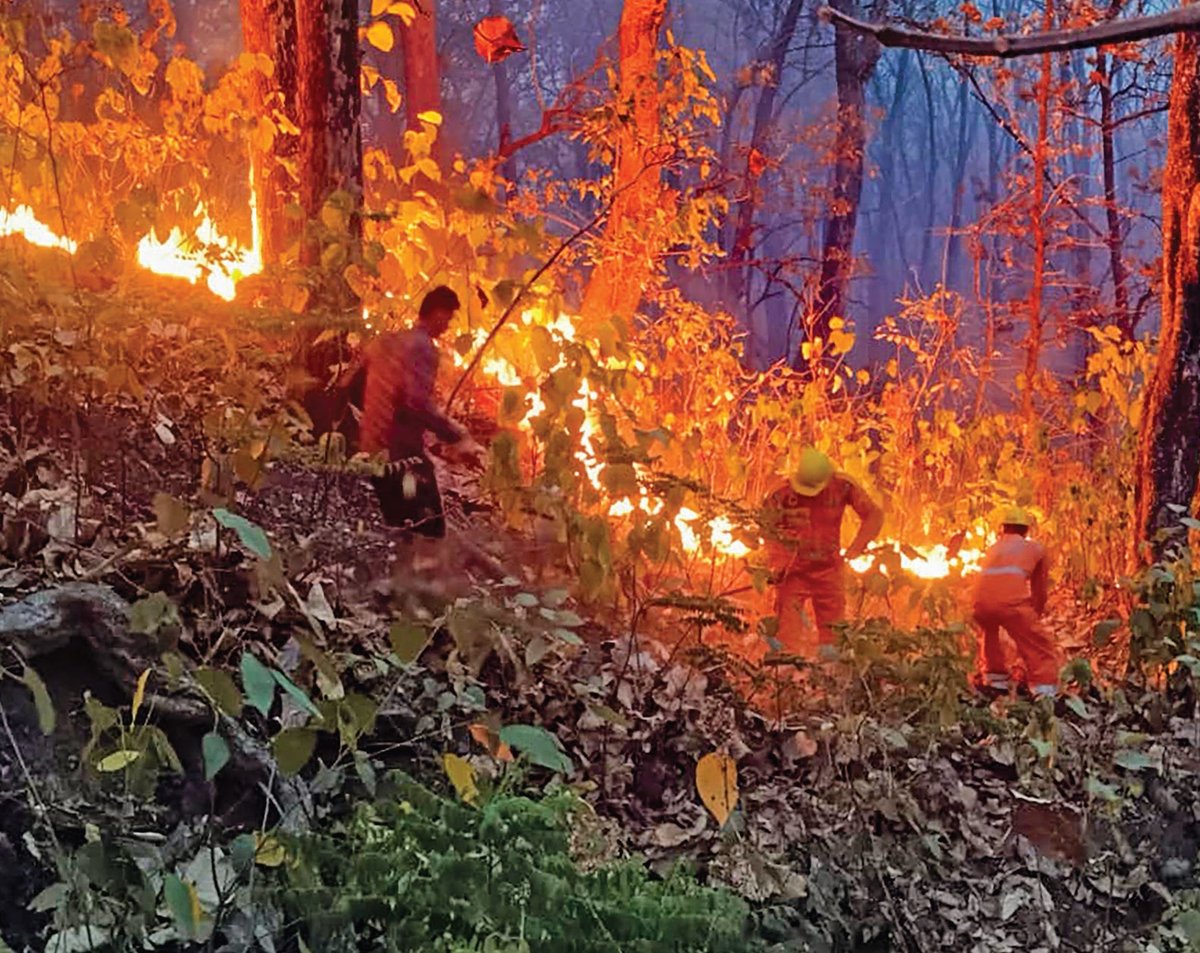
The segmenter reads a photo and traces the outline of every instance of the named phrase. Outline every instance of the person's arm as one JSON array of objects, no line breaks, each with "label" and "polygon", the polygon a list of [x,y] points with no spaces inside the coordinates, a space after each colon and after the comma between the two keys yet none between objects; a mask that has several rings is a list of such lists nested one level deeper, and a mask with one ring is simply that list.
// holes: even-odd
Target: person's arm
[{"label": "person's arm", "polygon": [[844,555],[847,560],[856,559],[864,553],[867,547],[878,535],[883,528],[884,514],[882,508],[860,487],[854,481],[846,479],[850,486],[848,502],[860,520],[859,530]]},{"label": "person's arm", "polygon": [[436,404],[434,397],[438,360],[436,347],[430,339],[424,338],[415,342],[407,356],[407,379],[405,391],[405,410],[412,415],[416,423],[432,433],[440,440],[447,443],[457,443],[466,436],[466,431],[446,416]]},{"label": "person's arm", "polygon": [[1040,617],[1045,613],[1048,597],[1048,555],[1043,551],[1031,574],[1030,581],[1032,602],[1036,613]]}]

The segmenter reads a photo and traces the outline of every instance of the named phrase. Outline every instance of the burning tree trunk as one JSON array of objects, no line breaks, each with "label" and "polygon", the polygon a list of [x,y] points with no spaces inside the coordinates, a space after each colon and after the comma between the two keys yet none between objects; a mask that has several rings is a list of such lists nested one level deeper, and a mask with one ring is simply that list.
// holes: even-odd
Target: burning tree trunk
[{"label": "burning tree trunk", "polygon": [[[297,123],[295,95],[297,81],[295,0],[241,0],[240,13],[245,52],[267,56],[273,64],[272,76],[260,75],[255,84],[256,111],[262,122],[270,122],[271,106],[278,107],[293,125]],[[285,214],[286,205],[295,188],[283,162],[294,161],[298,150],[296,137],[276,130],[266,150],[259,146],[267,139],[250,136],[253,179],[251,185],[254,193],[261,227],[262,254],[265,264],[277,263],[298,236],[297,222]]]},{"label": "burning tree trunk", "polygon": [[[358,212],[362,194],[361,97],[359,83],[358,15],[356,0],[297,0],[298,28],[298,110],[300,133],[300,200],[309,224],[317,222],[328,200],[336,192],[346,197],[338,206],[349,234],[356,234],[362,225]],[[302,248],[302,261],[309,266],[320,262],[323,243],[306,238]]]},{"label": "burning tree trunk", "polygon": [[1169,108],[1169,140],[1162,187],[1163,268],[1159,351],[1155,372],[1146,393],[1138,452],[1136,507],[1138,541],[1150,540],[1152,554],[1163,557],[1171,547],[1171,538],[1159,532],[1174,527],[1193,504],[1200,475],[1200,40],[1195,33],[1183,33],[1177,38]]},{"label": "burning tree trunk", "polygon": [[[827,339],[830,319],[844,314],[846,293],[851,271],[853,246],[864,172],[865,126],[865,86],[880,55],[880,44],[873,38],[838,24],[835,28],[835,68],[838,106],[834,176],[830,210],[826,221],[812,335]],[[835,0],[836,7],[848,7],[853,0]],[[798,368],[803,361],[798,351],[793,362]]]},{"label": "burning tree trunk", "polygon": [[663,228],[657,224],[663,197],[658,151],[660,136],[656,50],[668,0],[625,0],[619,27],[619,77],[617,95],[622,107],[627,106],[630,118],[620,123],[615,133],[613,198],[604,232],[596,250],[595,265],[584,294],[582,317],[589,323],[614,315],[629,316],[635,311],[655,268],[655,260],[661,247]]}]

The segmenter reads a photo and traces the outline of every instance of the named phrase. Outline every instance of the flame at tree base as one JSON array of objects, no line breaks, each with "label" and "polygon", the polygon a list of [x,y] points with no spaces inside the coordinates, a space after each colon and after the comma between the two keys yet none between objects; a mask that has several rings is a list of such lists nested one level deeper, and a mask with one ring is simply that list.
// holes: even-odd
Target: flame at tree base
[{"label": "flame at tree base", "polygon": [[160,240],[153,231],[142,238],[137,247],[137,262],[144,268],[156,274],[183,279],[194,285],[203,280],[212,293],[228,302],[234,299],[238,282],[247,276],[260,273],[263,268],[261,246],[258,239],[257,214],[252,201],[252,218],[255,233],[251,248],[240,248],[218,231],[202,204],[196,210],[203,217],[193,237],[186,237],[178,227],[172,229],[166,240]]}]

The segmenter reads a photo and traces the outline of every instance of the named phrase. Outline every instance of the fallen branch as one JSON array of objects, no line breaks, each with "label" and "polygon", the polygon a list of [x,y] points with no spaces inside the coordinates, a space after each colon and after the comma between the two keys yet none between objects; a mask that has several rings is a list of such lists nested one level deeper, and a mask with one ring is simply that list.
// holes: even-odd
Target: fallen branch
[{"label": "fallen branch", "polygon": [[991,38],[958,36],[913,30],[887,22],[870,22],[858,19],[827,6],[821,8],[819,14],[822,19],[874,37],[882,46],[906,48],[932,52],[987,57],[1011,58],[1051,52],[1067,51],[1146,39],[1186,31],[1200,30],[1200,4],[1190,4],[1162,14],[1109,21],[1081,29],[1062,29],[1022,35],[999,35]]}]

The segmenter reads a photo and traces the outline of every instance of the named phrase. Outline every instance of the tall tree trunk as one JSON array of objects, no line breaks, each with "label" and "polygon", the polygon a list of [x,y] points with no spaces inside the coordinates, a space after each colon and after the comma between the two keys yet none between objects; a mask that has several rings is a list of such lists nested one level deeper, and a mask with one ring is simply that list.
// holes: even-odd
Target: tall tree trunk
[{"label": "tall tree trunk", "polygon": [[[782,81],[788,51],[794,35],[803,0],[790,0],[770,45],[766,58],[771,72],[764,83],[757,103],[743,180],[743,196],[738,205],[732,245],[729,249],[730,265],[728,272],[729,283],[727,300],[747,303],[746,296],[748,281],[746,262],[750,260],[754,239],[754,218],[761,195],[759,184],[762,162],[770,148],[768,143],[776,118],[775,104]],[[754,366],[762,366],[768,343],[753,331],[754,321],[748,321],[751,328],[750,355]]]},{"label": "tall tree trunk", "polygon": [[[1033,192],[1031,210],[1031,229],[1033,244],[1032,275],[1028,305],[1027,332],[1025,348],[1024,385],[1022,407],[1027,420],[1033,420],[1035,389],[1039,368],[1044,328],[1044,282],[1047,252],[1047,233],[1045,215],[1045,181],[1049,158],[1049,104],[1052,75],[1052,55],[1046,52],[1042,57],[1041,71],[1036,92],[1038,119],[1038,130],[1034,150],[1032,176]],[[1052,0],[1046,0],[1044,23],[1044,30],[1053,29],[1054,12]]]},{"label": "tall tree trunk", "polygon": [[926,105],[926,126],[928,157],[924,167],[926,172],[924,212],[925,219],[921,234],[921,245],[917,275],[921,282],[928,282],[931,271],[931,253],[937,210],[937,179],[940,153],[935,106],[929,66],[924,57],[919,60]]},{"label": "tall tree trunk", "polygon": [[948,289],[958,284],[955,280],[960,267],[959,263],[962,237],[959,233],[962,227],[962,215],[964,200],[966,163],[974,143],[975,126],[971,121],[971,101],[967,94],[967,84],[960,81],[958,103],[958,126],[952,180],[952,201],[950,221],[946,240],[943,270],[943,282]]},{"label": "tall tree trunk", "polygon": [[631,117],[621,123],[615,131],[614,193],[605,228],[596,250],[594,267],[585,291],[581,311],[585,323],[593,323],[615,315],[628,318],[636,310],[645,288],[653,276],[663,237],[663,226],[655,221],[663,212],[664,193],[661,184],[660,155],[659,85],[656,53],[668,0],[624,0],[618,34],[619,57],[618,100]]},{"label": "tall tree trunk", "polygon": [[1127,272],[1124,260],[1123,238],[1117,197],[1116,176],[1114,104],[1111,84],[1117,71],[1112,57],[1100,51],[1096,68],[1101,78],[1099,85],[1101,112],[1100,134],[1101,142],[1104,197],[1107,229],[1106,239],[1113,289],[1113,319],[1127,336],[1132,337]]},{"label": "tall tree trunk", "polygon": [[[512,118],[512,106],[511,85],[506,64],[501,60],[493,65],[492,69],[496,102],[496,114],[498,139],[497,146],[498,150],[501,154],[511,142]],[[501,176],[509,183],[514,182],[517,172],[517,160],[515,154],[501,161],[499,169]],[[491,0],[489,7],[489,16],[502,16],[503,10],[500,0]]]},{"label": "tall tree trunk", "polygon": [[[895,207],[895,198],[897,159],[902,140],[897,134],[907,87],[907,80],[912,57],[911,51],[900,52],[897,60],[892,98],[883,122],[880,139],[877,164],[880,169],[878,183],[879,206],[878,224],[868,235],[868,253],[873,272],[871,279],[869,306],[871,320],[877,325],[895,304],[893,277],[895,272],[886,268],[888,245],[894,234],[897,238],[898,248],[902,247]],[[872,336],[869,345],[872,364],[886,357],[884,345]],[[896,260],[906,272],[906,258],[899,257]]]},{"label": "tall tree trunk", "polygon": [[[437,44],[437,0],[421,0],[419,12],[411,24],[401,29],[401,42],[403,53],[405,115],[408,130],[419,131],[423,128],[419,116],[426,111],[442,112],[441,81]],[[440,156],[441,148],[435,148],[435,155]]]},{"label": "tall tree trunk", "polygon": [[[279,107],[293,124],[298,123],[295,93],[297,86],[296,0],[241,0],[240,8],[243,43],[245,52],[269,56],[274,68],[271,78],[259,74],[253,86],[256,113],[265,120],[270,115],[269,108],[272,103]],[[295,160],[300,144],[295,136],[276,132],[268,150],[257,145],[265,140],[250,136],[252,185],[258,215],[263,261],[268,264],[279,263],[285,251],[298,239],[298,223],[284,213],[296,186],[285,168],[284,161]]]},{"label": "tall tree trunk", "polygon": [[1139,438],[1136,495],[1136,543],[1150,542],[1150,552],[1157,557],[1166,556],[1174,545],[1159,532],[1176,526],[1179,517],[1191,511],[1200,477],[1200,35],[1187,31],[1177,36],[1169,108],[1169,135],[1162,187],[1163,262],[1160,340],[1155,370],[1144,398],[1143,421]]},{"label": "tall tree trunk", "polygon": [[[329,197],[335,192],[346,194],[345,217],[348,235],[356,235],[361,227],[360,207],[362,195],[362,145],[360,123],[361,101],[359,82],[358,17],[356,0],[297,0],[298,98],[300,137],[300,203],[310,224],[317,222]],[[302,262],[313,266],[321,260],[322,242],[306,239],[302,247]]]},{"label": "tall tree trunk", "polygon": [[1087,89],[1089,72],[1081,52],[1061,54],[1062,89],[1070,91],[1070,100],[1063,103],[1068,118],[1064,119],[1071,187],[1066,200],[1074,204],[1076,212],[1071,218],[1069,228],[1071,275],[1068,314],[1060,317],[1059,336],[1066,344],[1074,363],[1073,371],[1079,381],[1085,376],[1093,339],[1086,329],[1094,324],[1099,310],[1099,300],[1092,276],[1092,253],[1090,211],[1091,172],[1087,130],[1081,117],[1083,110],[1083,91]]},{"label": "tall tree trunk", "polygon": [[[845,302],[853,260],[853,247],[864,172],[865,126],[865,85],[880,55],[880,46],[873,37],[861,35],[838,24],[835,28],[835,72],[838,106],[833,184],[830,210],[826,218],[812,335],[827,339],[831,318],[845,315]],[[853,0],[832,0],[836,8],[853,13]],[[798,369],[804,362],[799,349],[792,360]]]}]

